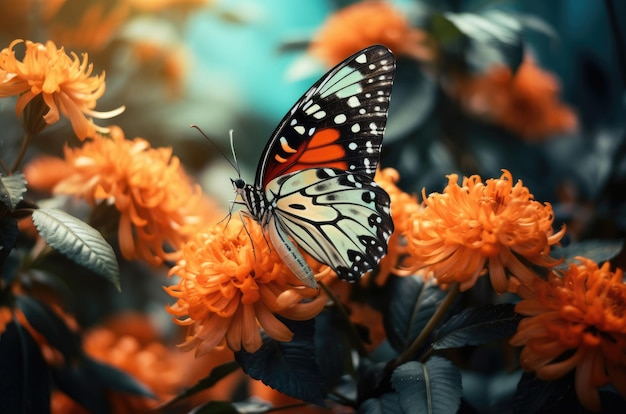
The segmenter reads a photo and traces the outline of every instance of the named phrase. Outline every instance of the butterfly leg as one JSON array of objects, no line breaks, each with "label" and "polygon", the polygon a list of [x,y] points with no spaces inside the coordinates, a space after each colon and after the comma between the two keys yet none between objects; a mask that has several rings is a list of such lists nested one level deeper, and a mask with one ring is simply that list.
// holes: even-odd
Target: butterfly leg
[{"label": "butterfly leg", "polygon": [[294,274],[308,287],[317,289],[318,287],[312,270],[285,231],[279,221],[273,216],[269,221],[267,227],[270,239],[276,251],[281,259]]},{"label": "butterfly leg", "polygon": [[[242,226],[249,238],[251,243],[253,254],[253,256],[256,262],[256,250],[254,246],[254,242],[250,233],[247,226],[247,220],[249,219],[253,219],[253,217],[248,213],[244,211],[240,210],[239,213],[242,224]],[[230,217],[229,220],[230,222]]]}]

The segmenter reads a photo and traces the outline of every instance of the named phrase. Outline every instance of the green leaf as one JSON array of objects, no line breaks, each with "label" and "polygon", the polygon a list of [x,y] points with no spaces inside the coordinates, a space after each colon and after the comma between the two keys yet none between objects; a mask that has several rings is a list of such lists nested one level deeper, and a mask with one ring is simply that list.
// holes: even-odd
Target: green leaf
[{"label": "green leaf", "polygon": [[143,396],[149,398],[155,398],[149,390],[130,375],[111,366],[101,363],[84,355],[77,363],[65,365],[52,370],[53,379],[56,386],[76,402],[84,407],[90,412],[96,414],[106,414],[111,412],[110,401],[110,391],[114,391]]},{"label": "green leaf", "polygon": [[560,378],[550,381],[541,380],[533,373],[523,373],[518,385],[517,392],[515,396],[515,413],[550,412],[564,412],[558,409],[564,403],[569,401],[576,402],[576,395],[574,387],[574,371],[571,372]]},{"label": "green leaf", "polygon": [[101,388],[109,390],[113,390],[134,395],[138,395],[149,398],[156,398],[152,392],[145,386],[129,374],[110,365],[102,363],[89,357],[85,356],[83,360],[83,371],[86,377],[97,383]]},{"label": "green leaf", "polygon": [[[17,222],[14,218],[9,216],[4,216],[6,217],[0,218],[0,268],[15,246],[16,244],[19,233]],[[2,275],[4,277],[11,275]]]},{"label": "green leaf", "polygon": [[10,208],[11,210],[15,209],[18,203],[23,199],[23,195],[27,189],[25,176],[21,173],[17,173],[10,176],[3,176],[0,173],[0,201]]},{"label": "green leaf", "polygon": [[21,310],[31,326],[38,332],[45,337],[49,344],[58,350],[63,356],[67,364],[69,364],[76,360],[81,354],[80,337],[68,327],[66,323],[50,308],[46,305],[28,296],[17,296],[15,299],[16,306]]},{"label": "green leaf", "polygon": [[436,339],[432,345],[433,349],[437,350],[463,347],[469,345],[480,345],[510,337],[515,333],[518,324],[522,317],[514,312],[514,304],[500,304],[496,305],[487,305],[465,309],[460,313],[454,316],[436,331],[435,336]]},{"label": "green leaf", "polygon": [[360,414],[402,414],[406,413],[403,411],[399,401],[399,395],[396,393],[386,393],[377,398],[371,398],[364,401],[358,408],[357,413]]},{"label": "green leaf", "polygon": [[576,262],[575,257],[580,256],[591,259],[600,264],[617,256],[622,250],[624,246],[624,239],[608,240],[587,240],[568,245],[567,247],[557,247],[553,249],[552,256],[558,258],[565,258],[565,263],[558,268],[567,268],[568,266],[567,262]]},{"label": "green leaf", "polygon": [[330,387],[338,383],[342,375],[350,364],[351,351],[345,333],[345,327],[342,331],[341,321],[336,311],[328,309],[321,312],[315,319],[315,334],[314,338],[315,348],[315,358],[324,382]]},{"label": "green leaf", "polygon": [[401,365],[392,372],[391,384],[398,393],[400,404],[404,412],[443,414],[456,412],[460,405],[462,393],[461,377],[460,373],[453,363],[443,358],[437,357],[432,357],[424,364],[416,361],[412,361]]},{"label": "green leaf", "polygon": [[253,378],[260,380],[267,385],[283,393],[306,402],[312,403],[324,407],[325,386],[315,360],[315,346],[313,338],[315,327],[314,320],[302,321],[293,321],[281,318],[280,319],[294,334],[293,340],[289,342],[278,342],[265,334],[261,348],[253,353],[242,350],[235,353],[235,357],[245,372]]},{"label": "green leaf", "polygon": [[119,278],[119,269],[115,254],[112,248],[97,230],[76,218],[60,210],[54,209],[39,209],[33,211],[32,216],[33,221],[42,238],[53,248],[66,256],[73,261],[104,277],[112,283],[120,291]]},{"label": "green leaf", "polygon": [[383,315],[383,320],[389,342],[396,351],[401,352],[414,341],[431,317],[446,294],[442,289],[431,280],[425,283],[421,276],[410,276],[406,277],[393,277],[389,279],[389,304]]},{"label": "green leaf", "polygon": [[184,391],[172,399],[162,406],[163,407],[172,405],[181,400],[206,389],[210,388],[222,379],[239,368],[239,364],[234,361],[231,361],[215,367],[206,377],[201,379],[193,386]]},{"label": "green leaf", "polygon": [[0,336],[0,353],[1,357],[0,368],[0,413],[44,413],[50,411],[50,384],[48,376],[48,367],[42,356],[40,348],[27,330],[14,321],[7,323],[4,331]]}]

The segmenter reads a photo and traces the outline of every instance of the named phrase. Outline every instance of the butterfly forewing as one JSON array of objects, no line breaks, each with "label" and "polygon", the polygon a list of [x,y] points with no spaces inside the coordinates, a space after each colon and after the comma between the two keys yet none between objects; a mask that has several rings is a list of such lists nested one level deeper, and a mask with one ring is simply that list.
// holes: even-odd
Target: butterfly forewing
[{"label": "butterfly forewing", "polygon": [[278,225],[305,251],[317,260],[330,265],[340,278],[347,280],[356,280],[375,267],[387,251],[387,241],[393,230],[393,224],[389,210],[390,202],[388,194],[367,176],[329,168],[315,168],[300,171],[279,177],[268,184],[266,191],[267,197],[276,197],[275,218]]},{"label": "butterfly forewing", "polygon": [[386,121],[395,67],[395,58],[385,46],[377,45],[365,49],[348,58],[331,70],[307,91],[280,123],[267,144],[257,170],[255,184],[256,188],[265,188],[273,179],[289,173],[309,168],[329,167],[366,175],[371,178],[375,174]]}]

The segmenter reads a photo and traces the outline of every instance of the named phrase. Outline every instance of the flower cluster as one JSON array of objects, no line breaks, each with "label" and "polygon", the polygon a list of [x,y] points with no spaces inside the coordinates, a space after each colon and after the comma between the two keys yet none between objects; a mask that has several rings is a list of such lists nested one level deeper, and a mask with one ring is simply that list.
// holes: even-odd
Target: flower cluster
[{"label": "flower cluster", "polygon": [[141,138],[126,140],[120,128],[112,127],[112,138],[100,137],[85,143],[81,148],[65,148],[65,158],[44,157],[36,160],[27,167],[24,172],[32,188],[41,189],[53,189],[54,193],[71,195],[85,199],[91,206],[104,201],[114,206],[120,214],[118,235],[121,252],[126,259],[140,259],[157,266],[164,260],[177,260],[179,253],[178,248],[197,231],[215,219],[215,209],[203,194],[199,186],[193,183],[181,167],[179,159],[172,155],[172,148],[152,148],[148,142]]},{"label": "flower cluster", "polygon": [[590,259],[578,257],[579,263],[569,265],[568,269],[561,274],[555,272],[546,280],[535,278],[531,285],[516,284],[516,290],[523,300],[516,305],[515,311],[527,317],[519,323],[517,332],[511,340],[511,345],[524,346],[520,358],[522,367],[529,371],[535,371],[538,377],[547,380],[558,379],[575,368],[575,385],[578,398],[586,408],[596,411],[601,410],[598,389],[611,383],[621,395],[626,397],[626,285],[623,281],[623,270],[611,271],[608,262],[600,266]]},{"label": "flower cluster", "polygon": [[325,305],[325,297],[318,294],[318,290],[303,287],[301,283],[285,265],[274,250],[270,248],[259,225],[251,221],[244,223],[234,218],[225,226],[217,226],[198,235],[183,246],[181,260],[171,270],[169,274],[178,276],[181,281],[165,290],[178,301],[168,308],[178,324],[191,327],[188,340],[180,347],[185,350],[196,348],[196,355],[202,355],[225,341],[229,348],[235,351],[243,349],[253,353],[262,345],[259,324],[267,334],[279,341],[291,341],[293,334],[275,315],[279,315],[290,320],[308,320],[318,314]]},{"label": "flower cluster", "polygon": [[[94,110],[97,99],[101,97],[105,90],[104,75],[92,76],[93,65],[88,62],[87,54],[83,54],[82,60],[73,52],[69,57],[62,48],[58,49],[51,40],[43,44],[18,39],[11,42],[10,46],[0,51],[0,97],[18,96],[15,110],[18,117],[25,116],[27,123],[37,125],[38,119],[32,119],[41,116],[47,125],[56,123],[60,118],[61,113],[68,117],[77,136],[82,140],[86,138],[108,133],[108,129],[94,125],[90,117],[105,119],[110,118],[122,112],[124,107],[108,112],[98,112]],[[22,62],[16,58],[14,48],[21,43],[25,44],[26,49]]]},{"label": "flower cluster", "polygon": [[551,267],[561,262],[548,256],[550,246],[557,244],[565,233],[565,228],[556,233],[552,232],[553,214],[550,204],[537,202],[520,179],[514,186],[511,173],[504,170],[500,179],[490,179],[483,183],[479,176],[464,177],[461,187],[457,182],[457,174],[448,175],[448,184],[442,193],[434,193],[427,196],[423,190],[423,209],[412,215],[406,235],[408,244],[407,248],[414,264],[414,270],[420,269],[433,275],[440,283],[447,284],[459,281],[461,290],[466,290],[474,285],[478,277],[488,270],[493,289],[500,294],[508,290],[508,273],[528,284],[537,276],[521,259],[537,266]]}]

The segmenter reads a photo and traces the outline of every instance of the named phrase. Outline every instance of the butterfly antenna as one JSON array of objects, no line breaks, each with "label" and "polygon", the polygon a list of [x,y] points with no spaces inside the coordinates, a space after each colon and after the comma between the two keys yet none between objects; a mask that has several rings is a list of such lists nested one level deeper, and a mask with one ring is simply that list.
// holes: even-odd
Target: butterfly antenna
[{"label": "butterfly antenna", "polygon": [[241,175],[238,162],[237,160],[236,153],[234,145],[234,130],[232,129],[230,130],[229,131],[229,135],[231,148],[232,156],[233,154],[234,163],[233,167],[234,167],[238,174],[238,178],[241,178]]},{"label": "butterfly antenna", "polygon": [[[193,124],[189,126],[195,129],[208,141],[213,145],[222,156],[237,172],[238,176],[240,176],[240,170],[235,156],[234,164],[230,159],[214,141],[205,134],[199,126]],[[231,142],[231,149],[232,147],[232,142],[233,130],[231,129],[229,133]],[[234,150],[233,155],[234,157]]]}]

